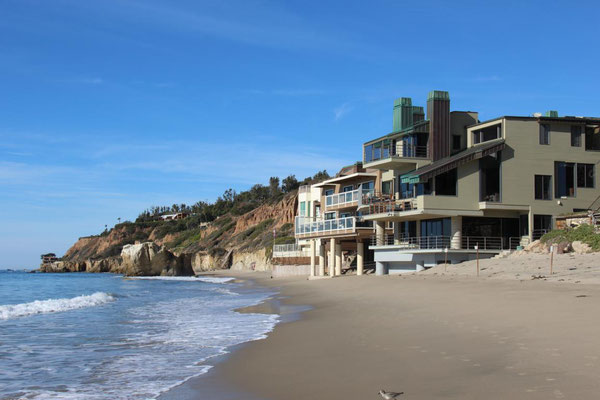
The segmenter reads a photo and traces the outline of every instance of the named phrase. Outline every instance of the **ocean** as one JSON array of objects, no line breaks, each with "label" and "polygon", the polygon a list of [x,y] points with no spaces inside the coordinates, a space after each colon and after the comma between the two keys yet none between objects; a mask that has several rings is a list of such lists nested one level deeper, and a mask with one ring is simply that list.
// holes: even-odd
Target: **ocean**
[{"label": "ocean", "polygon": [[224,354],[233,346],[246,342],[265,338],[279,321],[279,316],[274,314],[236,313],[235,309],[260,303],[276,293],[267,289],[248,287],[229,278],[205,277],[167,277],[128,279],[118,275],[77,273],[49,274],[0,271],[0,399],[151,399],[193,377],[207,372],[211,367],[211,358]]}]

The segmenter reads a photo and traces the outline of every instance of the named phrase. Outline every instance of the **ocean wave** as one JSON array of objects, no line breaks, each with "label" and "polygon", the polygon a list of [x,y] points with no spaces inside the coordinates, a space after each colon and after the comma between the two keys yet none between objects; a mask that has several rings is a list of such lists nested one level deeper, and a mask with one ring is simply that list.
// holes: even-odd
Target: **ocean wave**
[{"label": "ocean wave", "polygon": [[60,312],[101,305],[115,300],[114,296],[108,293],[102,292],[97,292],[90,295],[85,295],[69,298],[41,300],[37,300],[32,302],[12,305],[0,305],[0,320],[5,320],[39,314]]},{"label": "ocean wave", "polygon": [[229,282],[235,279],[231,277],[211,277],[207,276],[197,277],[185,277],[177,276],[173,277],[163,276],[146,276],[142,277],[128,277],[125,279],[148,280],[154,280],[177,281],[192,281],[196,282],[217,283],[224,283]]}]

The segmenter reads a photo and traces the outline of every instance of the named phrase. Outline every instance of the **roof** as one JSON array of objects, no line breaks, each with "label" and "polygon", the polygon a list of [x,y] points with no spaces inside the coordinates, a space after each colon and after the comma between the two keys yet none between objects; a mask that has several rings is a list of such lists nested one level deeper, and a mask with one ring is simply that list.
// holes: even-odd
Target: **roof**
[{"label": "roof", "polygon": [[334,185],[340,182],[351,179],[359,177],[376,177],[378,173],[360,172],[359,173],[355,173],[334,178],[326,180],[317,184],[313,185],[313,187],[321,187],[325,186]]},{"label": "roof", "polygon": [[475,127],[495,121],[499,121],[503,119],[519,120],[544,121],[569,122],[584,123],[593,123],[595,124],[600,123],[600,118],[596,117],[570,116],[559,117],[535,116],[514,116],[507,115],[479,122],[472,125],[466,127],[469,128]]},{"label": "roof", "polygon": [[412,125],[405,128],[401,130],[392,132],[380,137],[370,140],[364,143],[366,144],[380,140],[396,136],[409,134],[413,131],[417,130],[417,128],[420,128],[428,125],[430,121],[426,119],[421,121],[416,122]]},{"label": "roof", "polygon": [[415,183],[427,181],[430,178],[448,171],[458,166],[483,157],[503,149],[505,145],[502,138],[492,140],[479,144],[473,146],[459,153],[436,161],[428,165],[401,176],[401,183]]}]

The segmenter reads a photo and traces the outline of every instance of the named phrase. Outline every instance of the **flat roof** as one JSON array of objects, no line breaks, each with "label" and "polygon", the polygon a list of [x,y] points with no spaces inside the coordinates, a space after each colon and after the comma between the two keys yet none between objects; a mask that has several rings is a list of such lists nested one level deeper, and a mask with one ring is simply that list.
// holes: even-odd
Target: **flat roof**
[{"label": "flat roof", "polygon": [[355,173],[348,175],[342,176],[326,180],[317,184],[313,185],[313,187],[321,187],[331,185],[347,180],[358,177],[377,177],[377,173],[361,172],[357,172],[359,173]]},{"label": "flat roof", "polygon": [[470,128],[485,124],[499,120],[505,119],[520,120],[531,120],[546,121],[569,122],[587,123],[589,122],[596,123],[600,123],[600,118],[598,117],[569,116],[557,117],[553,117],[541,116],[537,117],[533,116],[514,116],[506,115],[491,119],[479,122],[479,123],[468,126],[466,128]]}]

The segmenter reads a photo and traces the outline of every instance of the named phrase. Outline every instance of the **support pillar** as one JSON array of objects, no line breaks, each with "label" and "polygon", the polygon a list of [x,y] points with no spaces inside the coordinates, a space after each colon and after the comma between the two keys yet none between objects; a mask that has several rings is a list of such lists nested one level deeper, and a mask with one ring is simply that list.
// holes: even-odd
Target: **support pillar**
[{"label": "support pillar", "polygon": [[325,268],[326,256],[325,245],[320,239],[319,241],[319,266],[318,275],[320,276],[324,276],[325,274]]},{"label": "support pillar", "polygon": [[358,242],[357,243],[357,275],[362,275],[364,271],[364,243],[360,241]]},{"label": "support pillar", "polygon": [[376,221],[376,244],[377,246],[381,246],[385,245],[385,221]]},{"label": "support pillar", "polygon": [[310,276],[313,277],[316,275],[316,264],[315,260],[316,256],[316,240],[311,240],[310,243]]},{"label": "support pillar", "polygon": [[387,275],[388,273],[388,269],[386,264],[382,262],[377,261],[376,264],[376,269],[375,274],[379,276],[380,275]]},{"label": "support pillar", "polygon": [[341,244],[337,244],[335,248],[335,275],[341,276],[342,260],[342,253]]},{"label": "support pillar", "polygon": [[331,237],[330,242],[329,257],[328,264],[328,268],[329,276],[331,277],[335,276],[335,259],[336,239]]},{"label": "support pillar", "polygon": [[416,262],[416,270],[417,272],[425,270],[424,261],[421,260]]},{"label": "support pillar", "polygon": [[398,221],[394,221],[393,224],[394,243],[396,245],[400,244],[400,239],[401,241],[400,234],[400,224],[402,224]]},{"label": "support pillar", "polygon": [[450,249],[461,249],[462,243],[462,216],[457,216],[455,217],[451,217],[451,228]]}]

